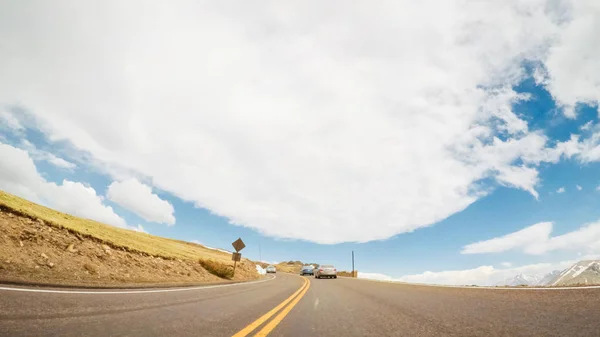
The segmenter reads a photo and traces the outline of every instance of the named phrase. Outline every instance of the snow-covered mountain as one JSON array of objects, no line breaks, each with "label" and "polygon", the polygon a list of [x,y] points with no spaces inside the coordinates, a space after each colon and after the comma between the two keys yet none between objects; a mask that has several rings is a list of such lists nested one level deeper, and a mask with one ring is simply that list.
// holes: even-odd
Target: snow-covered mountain
[{"label": "snow-covered mountain", "polygon": [[570,267],[562,271],[556,270],[544,275],[529,275],[519,274],[496,284],[498,286],[564,286],[582,284],[600,284],[600,260],[585,260],[575,263]]},{"label": "snow-covered mountain", "polygon": [[561,271],[559,270],[555,270],[545,275],[538,284],[539,285],[544,286],[551,285],[551,284],[561,273]]},{"label": "snow-covered mountain", "polygon": [[563,271],[554,278],[548,285],[559,286],[563,286],[581,284],[600,284],[600,260],[584,260],[576,263]]},{"label": "snow-covered mountain", "polygon": [[508,278],[503,281],[498,283],[497,285],[500,286],[514,286],[527,285],[525,286],[537,285],[541,278],[539,275],[533,275],[517,274],[516,276],[509,278]]},{"label": "snow-covered mountain", "polygon": [[539,274],[533,275],[519,274],[513,277],[505,279],[505,280],[496,284],[498,286],[543,286],[547,285],[557,277],[562,271],[556,270],[547,274]]}]

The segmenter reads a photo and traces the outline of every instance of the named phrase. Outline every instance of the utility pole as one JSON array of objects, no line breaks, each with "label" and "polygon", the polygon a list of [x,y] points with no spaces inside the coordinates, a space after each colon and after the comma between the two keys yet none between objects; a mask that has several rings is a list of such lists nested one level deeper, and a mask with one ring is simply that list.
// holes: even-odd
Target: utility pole
[{"label": "utility pole", "polygon": [[353,275],[355,275],[355,271],[354,258],[354,251],[352,251],[352,277],[356,277]]},{"label": "utility pole", "polygon": [[259,259],[262,264],[262,260],[261,249],[260,242],[258,246],[259,248]]}]

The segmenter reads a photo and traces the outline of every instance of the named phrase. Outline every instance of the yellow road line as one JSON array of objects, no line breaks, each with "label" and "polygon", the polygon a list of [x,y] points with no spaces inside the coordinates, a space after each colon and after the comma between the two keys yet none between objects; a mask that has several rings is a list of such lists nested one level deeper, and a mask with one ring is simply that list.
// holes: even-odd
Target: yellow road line
[{"label": "yellow road line", "polygon": [[255,337],[263,337],[268,335],[286,316],[294,307],[300,300],[305,294],[308,290],[310,286],[310,281],[304,289],[300,295],[298,296],[284,309],[272,320],[255,335]]},{"label": "yellow road line", "polygon": [[253,331],[281,309],[291,301],[296,296],[306,288],[309,283],[307,279],[303,277],[304,281],[302,286],[293,294],[277,306],[238,332],[231,337],[242,337],[246,336]]}]

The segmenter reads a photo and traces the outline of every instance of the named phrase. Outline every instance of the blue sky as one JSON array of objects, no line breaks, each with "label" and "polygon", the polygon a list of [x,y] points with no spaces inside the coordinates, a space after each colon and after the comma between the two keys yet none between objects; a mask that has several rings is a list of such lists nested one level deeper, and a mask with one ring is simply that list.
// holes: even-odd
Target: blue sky
[{"label": "blue sky", "polygon": [[82,7],[35,5],[0,5],[0,39],[7,42],[0,49],[0,152],[0,188],[60,210],[122,227],[226,249],[240,236],[246,241],[245,257],[270,261],[298,260],[334,264],[340,269],[351,269],[351,252],[355,251],[356,267],[366,277],[449,284],[492,284],[518,273],[545,273],[584,258],[597,258],[600,253],[600,198],[599,53],[589,13],[600,13],[595,1],[534,1],[526,5],[519,2],[475,4],[447,1],[437,2],[435,14],[426,6],[393,4],[323,8],[329,15],[319,18],[290,4],[266,5],[258,14],[254,6],[238,12],[219,4],[172,4],[167,11],[155,2],[144,6],[104,4],[103,12]]}]

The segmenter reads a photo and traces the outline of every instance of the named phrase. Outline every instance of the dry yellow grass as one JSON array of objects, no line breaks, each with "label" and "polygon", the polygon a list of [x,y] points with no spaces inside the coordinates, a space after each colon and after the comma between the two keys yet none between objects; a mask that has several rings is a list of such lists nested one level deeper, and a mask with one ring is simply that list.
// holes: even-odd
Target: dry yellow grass
[{"label": "dry yellow grass", "polygon": [[123,248],[129,251],[143,253],[154,256],[158,256],[169,259],[188,259],[198,260],[198,258],[208,259],[231,263],[231,254],[207,248],[201,245],[188,242],[175,240],[115,227],[87,219],[80,218],[51,209],[31,202],[0,190],[0,208],[4,208],[34,219],[41,219],[51,225],[62,228],[66,228],[71,231],[87,237],[92,237],[115,248]]},{"label": "dry yellow grass", "polygon": [[290,273],[295,273],[293,274],[299,273],[302,266],[302,263],[295,263],[281,262],[275,265],[277,271],[279,272]]},{"label": "dry yellow grass", "polygon": [[352,277],[352,272],[344,271],[338,271],[337,274],[338,276],[343,277]]},{"label": "dry yellow grass", "polygon": [[313,265],[319,266],[319,264],[313,263],[304,263],[301,261],[285,261],[279,263],[275,265],[277,271],[289,273],[299,273],[303,266],[308,264]]},{"label": "dry yellow grass", "polygon": [[199,264],[206,270],[212,274],[218,277],[227,279],[231,279],[234,275],[233,267],[229,265],[211,260],[199,259]]}]

